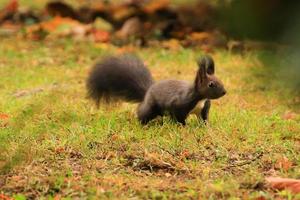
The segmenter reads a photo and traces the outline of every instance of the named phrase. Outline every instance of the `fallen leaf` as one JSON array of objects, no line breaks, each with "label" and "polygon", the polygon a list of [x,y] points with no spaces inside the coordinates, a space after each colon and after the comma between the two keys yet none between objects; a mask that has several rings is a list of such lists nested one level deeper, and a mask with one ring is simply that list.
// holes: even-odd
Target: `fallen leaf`
[{"label": "fallen leaf", "polygon": [[300,193],[300,180],[296,179],[285,178],[275,177],[267,177],[266,180],[267,184],[273,189],[278,190],[288,190],[296,194]]},{"label": "fallen leaf", "polygon": [[54,200],[60,200],[61,198],[61,196],[60,195],[56,195],[54,198]]},{"label": "fallen leaf", "polygon": [[263,196],[258,196],[260,197],[257,197],[253,200],[268,200]]},{"label": "fallen leaf", "polygon": [[38,40],[39,38],[43,39],[45,37],[49,34],[53,34],[59,36],[68,36],[73,34],[73,35],[77,36],[78,34],[82,34],[84,31],[83,35],[84,34],[90,29],[90,26],[85,25],[75,20],[68,18],[59,17],[55,17],[51,20],[47,21],[34,25],[32,25],[26,28],[26,36],[31,39]]},{"label": "fallen leaf", "polygon": [[143,9],[144,9],[144,12],[151,14],[157,11],[162,9],[167,8],[170,2],[169,0],[162,0],[158,1],[152,0],[150,1],[145,5]]},{"label": "fallen leaf", "polygon": [[4,113],[0,113],[0,119],[4,120],[9,119],[9,115]]},{"label": "fallen leaf", "polygon": [[21,181],[23,177],[19,175],[15,175],[11,177],[11,180],[15,181],[13,182],[17,182]]},{"label": "fallen leaf", "polygon": [[9,117],[9,115],[4,113],[0,113],[0,128],[4,128],[8,126],[9,122],[10,115]]},{"label": "fallen leaf", "polygon": [[178,50],[182,47],[179,41],[180,40],[173,39],[171,39],[167,41],[163,41],[162,43],[162,47],[167,49],[174,50]]},{"label": "fallen leaf", "polygon": [[65,148],[63,147],[58,147],[55,149],[55,153],[59,154],[65,152]]},{"label": "fallen leaf", "polygon": [[0,194],[0,200],[11,200],[13,199],[3,194]]},{"label": "fallen leaf", "polygon": [[1,22],[4,18],[5,20],[5,17],[9,15],[17,12],[18,10],[19,5],[18,0],[12,0],[10,1],[9,1],[7,5],[1,10],[0,11],[0,20]]},{"label": "fallen leaf", "polygon": [[7,22],[2,23],[0,29],[0,36],[10,35],[18,32],[20,29],[21,28],[20,25],[15,24],[9,21],[5,21]]},{"label": "fallen leaf", "polygon": [[117,49],[117,53],[120,54],[128,53],[132,53],[138,50],[137,49],[136,47],[132,45],[127,45],[129,46],[124,46]]},{"label": "fallen leaf", "polygon": [[188,150],[187,149],[183,150],[180,154],[181,158],[185,159],[186,158],[190,156],[190,154]]},{"label": "fallen leaf", "polygon": [[289,161],[287,157],[283,157],[279,158],[276,162],[274,167],[276,168],[274,169],[282,169],[286,171],[290,169],[292,167],[293,163],[290,161]]},{"label": "fallen leaf", "polygon": [[18,0],[11,0],[7,5],[5,8],[5,10],[9,11],[10,12],[17,12],[19,5]]},{"label": "fallen leaf", "polygon": [[119,138],[120,137],[116,134],[114,134],[111,136],[111,140],[114,141],[118,140]]},{"label": "fallen leaf", "polygon": [[287,111],[282,115],[282,119],[287,120],[292,120],[296,119],[297,115],[297,114],[291,111]]},{"label": "fallen leaf", "polygon": [[193,40],[201,41],[202,42],[206,42],[210,40],[213,40],[214,39],[214,35],[212,33],[206,32],[193,32],[192,34],[191,32],[190,38]]},{"label": "fallen leaf", "polygon": [[110,34],[109,32],[97,29],[93,29],[92,32],[92,36],[94,41],[97,42],[108,42],[110,39]]},{"label": "fallen leaf", "polygon": [[186,46],[207,46],[211,48],[212,47],[226,47],[227,41],[226,42],[226,37],[221,33],[218,31],[214,31],[210,32],[194,32],[189,35],[188,36],[185,42],[186,42]]}]

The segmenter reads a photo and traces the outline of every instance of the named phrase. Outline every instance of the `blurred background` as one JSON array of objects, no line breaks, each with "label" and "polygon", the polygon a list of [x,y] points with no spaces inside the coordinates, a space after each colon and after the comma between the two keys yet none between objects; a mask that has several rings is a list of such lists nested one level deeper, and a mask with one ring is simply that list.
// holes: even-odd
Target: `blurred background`
[{"label": "blurred background", "polygon": [[[117,0],[75,0],[56,1],[38,0],[0,0],[0,38],[16,36],[35,41],[41,41],[55,39],[63,37],[71,38],[75,40],[99,43],[107,43],[118,46],[131,45],[145,48],[153,46],[170,49],[175,49],[180,47],[201,49],[205,52],[212,52],[216,49],[220,49],[243,55],[247,52],[256,50],[269,52],[262,55],[260,59],[272,70],[279,74],[278,78],[299,92],[300,82],[299,51],[300,15],[299,11],[300,2],[292,0],[212,0],[208,1],[202,0]],[[268,53],[276,55],[276,64],[269,58]]]}]

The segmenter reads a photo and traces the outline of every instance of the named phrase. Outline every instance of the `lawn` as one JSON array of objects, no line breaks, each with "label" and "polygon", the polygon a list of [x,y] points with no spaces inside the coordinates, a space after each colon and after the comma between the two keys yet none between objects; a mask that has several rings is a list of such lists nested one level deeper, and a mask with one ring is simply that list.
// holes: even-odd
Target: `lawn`
[{"label": "lawn", "polygon": [[[260,197],[267,199],[282,198],[287,199],[300,198],[286,191],[280,192],[274,191],[265,186],[264,179],[268,176],[276,176],[292,178],[300,178],[300,139],[299,96],[283,82],[279,71],[280,65],[279,58],[273,52],[263,51],[251,51],[241,55],[218,50],[211,54],[216,62],[216,75],[223,81],[228,93],[223,98],[213,101],[208,127],[191,115],[185,127],[176,124],[167,117],[155,120],[145,127],[141,126],[136,118],[136,104],[118,102],[108,105],[103,103],[98,110],[90,99],[86,98],[85,80],[92,65],[99,56],[124,52],[129,48],[119,48],[108,45],[74,41],[69,39],[59,39],[55,41],[34,42],[13,38],[1,39],[0,54],[0,114],[0,193],[19,199],[29,198],[54,199],[62,198],[103,199],[254,199]],[[130,50],[139,55],[147,64],[156,80],[171,78],[193,81],[197,68],[195,60],[203,51],[191,49],[131,48]]]}]

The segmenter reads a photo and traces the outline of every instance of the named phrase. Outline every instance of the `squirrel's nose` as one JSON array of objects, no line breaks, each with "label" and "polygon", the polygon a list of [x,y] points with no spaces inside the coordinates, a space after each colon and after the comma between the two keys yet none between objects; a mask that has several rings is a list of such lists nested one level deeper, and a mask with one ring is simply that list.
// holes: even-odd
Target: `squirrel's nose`
[{"label": "squirrel's nose", "polygon": [[225,89],[223,92],[223,96],[224,95],[227,93]]}]

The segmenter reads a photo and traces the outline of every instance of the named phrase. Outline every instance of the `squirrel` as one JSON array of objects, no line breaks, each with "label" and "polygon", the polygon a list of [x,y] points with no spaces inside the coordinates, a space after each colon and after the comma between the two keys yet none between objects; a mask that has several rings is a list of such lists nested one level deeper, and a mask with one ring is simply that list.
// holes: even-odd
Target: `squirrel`
[{"label": "squirrel", "polygon": [[112,56],[106,57],[94,65],[87,79],[86,85],[89,97],[95,101],[98,107],[101,99],[106,99],[108,102],[112,97],[131,102],[138,102],[137,115],[140,122],[144,125],[158,116],[162,116],[167,113],[171,115],[172,119],[184,125],[188,115],[193,113],[198,115],[198,118],[207,122],[212,99],[216,99],[225,95],[226,91],[222,82],[214,75],[215,69],[213,58],[207,54],[197,60],[198,68],[194,82],[190,83],[186,81],[178,80],[164,80],[155,82],[149,70],[139,58],[133,55],[128,55]]}]

